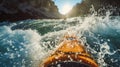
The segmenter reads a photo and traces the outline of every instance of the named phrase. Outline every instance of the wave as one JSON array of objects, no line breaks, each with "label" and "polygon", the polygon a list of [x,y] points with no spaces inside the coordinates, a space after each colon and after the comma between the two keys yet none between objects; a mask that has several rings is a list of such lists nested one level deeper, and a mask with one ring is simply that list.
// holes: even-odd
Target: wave
[{"label": "wave", "polygon": [[65,20],[61,19],[57,20],[29,20],[21,21],[14,23],[7,24],[7,22],[1,23],[0,26],[0,57],[1,61],[0,62],[0,66],[5,67],[34,67],[39,66],[40,63],[57,47],[59,46],[59,41],[60,43],[62,39],[64,35],[65,34],[67,33],[72,34],[76,34],[80,41],[81,40],[83,44],[84,42],[84,46],[86,46],[87,51],[91,53],[91,54],[97,62],[98,63],[100,67],[119,67],[120,55],[120,26],[119,28],[120,25],[119,20],[120,22],[120,17],[118,16],[102,16],[98,17],[94,16],[90,16],[86,17],[82,17],[70,18]]}]

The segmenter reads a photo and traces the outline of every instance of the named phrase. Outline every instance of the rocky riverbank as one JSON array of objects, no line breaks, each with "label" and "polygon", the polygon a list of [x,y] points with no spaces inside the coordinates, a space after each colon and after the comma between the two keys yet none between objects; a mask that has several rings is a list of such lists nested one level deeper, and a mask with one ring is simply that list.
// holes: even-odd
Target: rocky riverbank
[{"label": "rocky riverbank", "polygon": [[1,0],[0,3],[0,21],[15,21],[29,19],[45,19],[43,18],[48,19],[54,19],[61,18],[61,14],[58,12],[58,8],[57,7],[52,0]]},{"label": "rocky riverbank", "polygon": [[118,0],[83,0],[82,3],[79,3],[73,7],[73,9],[66,15],[69,17],[84,16],[95,13],[97,15],[103,15],[101,16],[106,15],[107,10],[108,11],[112,14],[111,15],[117,16],[115,15],[120,15],[120,1]]}]

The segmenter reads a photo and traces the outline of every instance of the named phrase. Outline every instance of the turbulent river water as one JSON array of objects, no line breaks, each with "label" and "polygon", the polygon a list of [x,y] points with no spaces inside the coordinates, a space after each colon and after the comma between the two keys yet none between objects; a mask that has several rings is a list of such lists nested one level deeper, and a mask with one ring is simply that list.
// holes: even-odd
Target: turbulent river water
[{"label": "turbulent river water", "polygon": [[85,45],[83,46],[86,46],[87,50],[97,62],[98,63],[100,67],[120,67],[120,16],[99,16],[101,17],[95,16],[90,16],[86,17],[80,17],[70,18],[65,20],[61,19],[55,20],[57,19],[49,20],[44,19],[42,20],[28,20],[13,22],[15,23],[9,22],[0,22],[0,67],[37,67],[42,61],[43,60],[58,46],[63,37],[65,33],[76,34],[76,35]]}]

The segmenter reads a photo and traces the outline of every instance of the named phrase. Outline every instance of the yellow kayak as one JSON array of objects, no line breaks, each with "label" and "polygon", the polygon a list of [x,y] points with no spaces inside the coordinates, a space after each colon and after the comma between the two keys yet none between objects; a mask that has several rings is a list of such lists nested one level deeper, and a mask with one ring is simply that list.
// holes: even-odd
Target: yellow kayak
[{"label": "yellow kayak", "polygon": [[76,36],[65,36],[63,42],[62,41],[59,45],[61,46],[52,54],[47,58],[46,58],[42,64],[43,65],[39,67],[98,67],[98,64],[91,58],[90,54],[87,53],[84,47],[80,42],[80,40],[79,42]]}]

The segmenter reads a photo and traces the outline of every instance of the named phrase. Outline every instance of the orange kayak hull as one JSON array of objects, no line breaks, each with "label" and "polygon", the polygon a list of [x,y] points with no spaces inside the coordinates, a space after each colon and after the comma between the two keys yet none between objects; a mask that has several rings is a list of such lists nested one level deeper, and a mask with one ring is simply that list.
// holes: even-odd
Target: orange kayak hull
[{"label": "orange kayak hull", "polygon": [[55,64],[59,62],[77,62],[81,63],[81,62],[85,64],[90,66],[91,67],[98,67],[98,64],[91,58],[90,54],[87,53],[83,45],[75,38],[70,40],[71,39],[66,39],[65,37],[65,40],[59,44],[60,46],[53,54],[46,59],[43,61],[45,62],[43,62],[41,67],[47,67],[52,64]]}]

